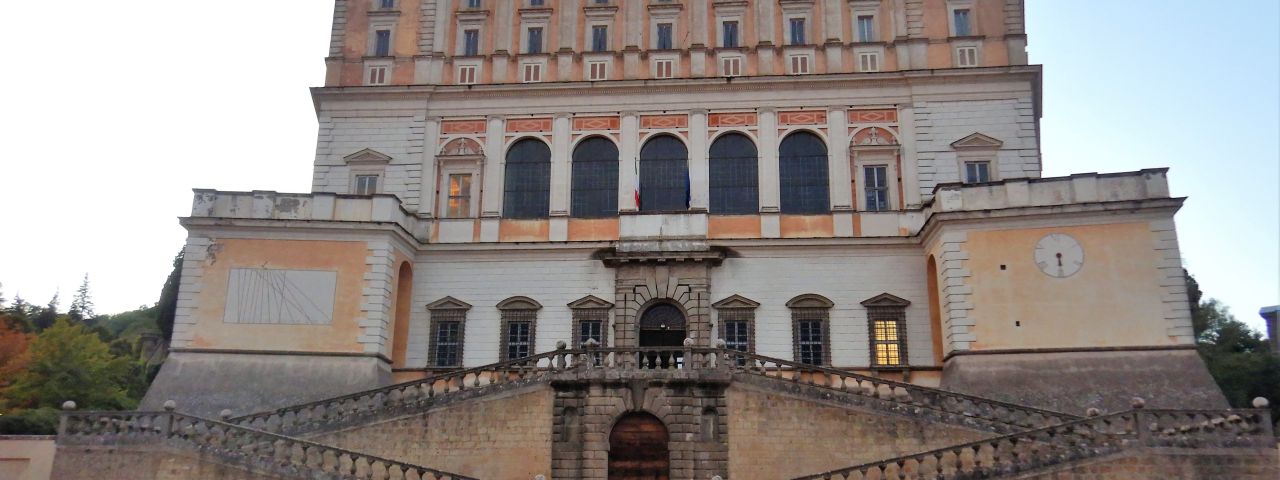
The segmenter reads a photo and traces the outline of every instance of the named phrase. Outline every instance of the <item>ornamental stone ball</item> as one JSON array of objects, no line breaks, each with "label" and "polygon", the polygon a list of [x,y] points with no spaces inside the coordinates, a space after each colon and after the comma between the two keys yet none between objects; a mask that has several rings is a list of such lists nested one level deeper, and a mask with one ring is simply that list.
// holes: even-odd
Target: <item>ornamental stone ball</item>
[{"label": "ornamental stone ball", "polygon": [[685,338],[683,342],[683,346],[687,347],[691,347],[695,345],[695,340],[691,337],[687,338]]},{"label": "ornamental stone ball", "polygon": [[715,342],[715,347],[718,348],[722,349],[726,348],[727,344],[725,340],[723,339],[717,339]]},{"label": "ornamental stone ball", "polygon": [[163,409],[166,411],[171,412],[175,411],[177,406],[176,401],[172,400],[166,400],[163,404]]},{"label": "ornamental stone ball", "polygon": [[74,401],[68,400],[63,402],[61,406],[62,410],[69,411],[75,410],[77,408],[77,404]]},{"label": "ornamental stone ball", "polygon": [[1269,407],[1269,400],[1263,397],[1257,397],[1252,400],[1252,404],[1254,408],[1262,409]]},{"label": "ornamental stone ball", "polygon": [[563,350],[567,348],[567,344],[565,341],[561,340],[556,342],[556,349],[559,350]]},{"label": "ornamental stone ball", "polygon": [[546,478],[544,475],[540,474],[539,474],[534,477],[534,480],[546,480]]},{"label": "ornamental stone ball", "polygon": [[1130,401],[1131,405],[1133,409],[1141,409],[1145,407],[1145,400],[1140,397],[1133,397]]},{"label": "ornamental stone ball", "polygon": [[220,411],[219,416],[221,420],[225,421],[229,420],[232,416],[232,411],[229,409],[224,409]]},{"label": "ornamental stone ball", "polygon": [[1097,408],[1092,408],[1092,407],[1087,409],[1086,414],[1087,417],[1096,417],[1100,415],[1101,411]]}]

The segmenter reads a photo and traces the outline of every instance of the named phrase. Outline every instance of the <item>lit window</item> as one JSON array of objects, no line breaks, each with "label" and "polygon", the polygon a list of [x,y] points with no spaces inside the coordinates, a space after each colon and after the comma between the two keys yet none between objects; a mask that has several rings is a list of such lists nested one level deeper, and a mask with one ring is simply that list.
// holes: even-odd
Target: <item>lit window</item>
[{"label": "lit window", "polygon": [[366,85],[385,85],[387,81],[388,66],[379,65],[377,66],[370,66],[368,70],[367,80]]},{"label": "lit window", "polygon": [[600,81],[607,80],[607,62],[599,61],[595,61],[591,62],[588,62],[588,80],[593,81]]},{"label": "lit window", "polygon": [[978,162],[965,162],[965,183],[980,183],[990,181],[990,162],[984,161]]},{"label": "lit window", "polygon": [[468,65],[464,66],[459,66],[458,71],[458,84],[473,84],[478,80],[476,79],[477,67],[473,65]]},{"label": "lit window", "polygon": [[903,364],[902,353],[902,337],[899,330],[899,322],[895,320],[873,320],[873,336],[874,364],[878,366],[899,366]]},{"label": "lit window", "polygon": [[796,55],[790,57],[790,69],[792,74],[808,74],[810,70],[809,69],[810,62],[809,61],[809,56],[805,55]]},{"label": "lit window", "polygon": [[954,31],[955,36],[968,36],[972,35],[971,26],[970,9],[956,9],[953,11]]},{"label": "lit window", "polygon": [[723,47],[733,48],[739,46],[738,35],[739,25],[737,21],[726,21],[722,23],[723,35]]},{"label": "lit window", "polygon": [[446,211],[446,218],[464,218],[470,216],[472,174],[451,174],[448,178],[448,191]]},{"label": "lit window", "polygon": [[857,17],[857,33],[859,42],[871,42],[875,41],[875,17],[871,15],[861,15]]},{"label": "lit window", "polygon": [[729,57],[722,59],[722,75],[730,77],[741,76],[741,57]]},{"label": "lit window", "polygon": [[592,51],[599,52],[608,51],[608,27],[604,25],[597,25],[592,27]]},{"label": "lit window", "polygon": [[802,45],[806,44],[805,18],[792,18],[789,20],[790,32],[790,45]]},{"label": "lit window", "polygon": [[662,60],[655,60],[655,78],[673,78],[673,68],[674,64],[673,60],[667,59]]},{"label": "lit window", "polygon": [[479,42],[480,38],[478,30],[466,30],[464,33],[464,49],[463,56],[476,56],[479,52]]},{"label": "lit window", "polygon": [[673,48],[673,43],[672,39],[673,35],[673,25],[670,23],[662,23],[657,25],[657,32],[656,49],[663,50],[668,50]]},{"label": "lit window", "polygon": [[864,72],[876,72],[880,71],[879,54],[874,52],[863,52],[858,54],[859,64],[859,71]]},{"label": "lit window", "polygon": [[378,175],[357,175],[355,178],[355,195],[372,195],[377,193]]},{"label": "lit window", "polygon": [[542,53],[543,39],[543,28],[539,27],[532,27],[527,30],[527,53],[534,54]]},{"label": "lit window", "polygon": [[960,47],[956,49],[957,66],[962,67],[973,67],[978,66],[977,55],[977,47],[970,46],[968,47]]},{"label": "lit window", "polygon": [[878,166],[868,166],[864,167],[864,184],[866,204],[866,210],[871,211],[884,211],[890,208],[889,203],[887,179],[887,166],[880,165]]},{"label": "lit window", "polygon": [[377,30],[375,33],[375,43],[374,56],[387,56],[390,54],[391,34],[391,30]]},{"label": "lit window", "polygon": [[541,82],[541,64],[523,64],[523,74],[522,81],[525,83],[530,83]]}]

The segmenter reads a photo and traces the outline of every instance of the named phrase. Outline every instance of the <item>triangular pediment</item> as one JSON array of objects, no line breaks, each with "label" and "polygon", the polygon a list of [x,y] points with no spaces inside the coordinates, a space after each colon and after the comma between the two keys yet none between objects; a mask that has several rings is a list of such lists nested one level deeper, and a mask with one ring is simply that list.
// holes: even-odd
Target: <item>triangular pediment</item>
[{"label": "triangular pediment", "polygon": [[517,296],[506,299],[496,305],[499,310],[537,310],[542,308],[542,305],[538,302],[528,297],[521,296]]},{"label": "triangular pediment", "polygon": [[759,307],[759,303],[745,297],[735,294],[712,304],[712,307],[719,309],[742,308],[748,308],[753,309]]},{"label": "triangular pediment", "polygon": [[613,308],[613,303],[604,300],[592,295],[589,295],[568,304],[567,306],[572,309],[586,309],[609,308]]},{"label": "triangular pediment", "polygon": [[883,293],[860,302],[863,306],[870,307],[907,307],[911,302],[888,293]]},{"label": "triangular pediment", "polygon": [[951,143],[951,147],[958,149],[999,149],[1004,142],[989,136],[976,132]]},{"label": "triangular pediment", "polygon": [[366,148],[357,152],[344,157],[344,161],[349,164],[356,163],[368,164],[371,163],[390,163],[391,157],[371,149]]},{"label": "triangular pediment", "polygon": [[469,310],[472,306],[455,298],[450,296],[446,296],[427,305],[427,310]]}]

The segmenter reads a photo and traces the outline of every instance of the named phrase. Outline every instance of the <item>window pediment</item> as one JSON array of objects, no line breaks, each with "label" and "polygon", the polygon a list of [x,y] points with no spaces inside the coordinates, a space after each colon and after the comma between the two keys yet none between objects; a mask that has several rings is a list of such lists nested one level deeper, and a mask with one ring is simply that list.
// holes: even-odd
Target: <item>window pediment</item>
[{"label": "window pediment", "polygon": [[496,305],[499,310],[537,310],[542,308],[542,305],[538,302],[528,297],[520,296],[515,296],[504,300]]},{"label": "window pediment", "polygon": [[901,298],[888,293],[883,293],[861,302],[861,305],[868,307],[905,307],[910,305],[910,301]]},{"label": "window pediment", "polygon": [[612,5],[605,6],[589,6],[584,8],[584,16],[589,20],[605,20],[614,18],[618,10],[618,6]]},{"label": "window pediment", "polygon": [[735,294],[712,304],[712,307],[719,309],[731,309],[735,308],[752,309],[759,307],[759,303],[740,295]]},{"label": "window pediment", "polygon": [[425,307],[429,310],[469,310],[472,306],[462,301],[450,296],[446,296],[436,301],[431,303]]},{"label": "window pediment", "polygon": [[600,309],[611,308],[615,305],[612,303],[592,295],[581,298],[566,305],[571,309]]},{"label": "window pediment", "polygon": [[447,143],[441,151],[440,155],[457,157],[466,156],[483,156],[483,151],[479,143],[474,140],[467,138],[457,138]]},{"label": "window pediment", "polygon": [[389,163],[393,158],[371,149],[366,148],[355,153],[348,155],[343,158],[346,163],[351,164],[384,164]]},{"label": "window pediment", "polygon": [[999,140],[981,133],[976,132],[951,143],[951,146],[956,149],[999,149],[1004,143]]},{"label": "window pediment", "polygon": [[793,298],[786,303],[786,306],[790,308],[829,308],[834,306],[834,303],[827,298],[823,296],[815,294],[804,294]]}]

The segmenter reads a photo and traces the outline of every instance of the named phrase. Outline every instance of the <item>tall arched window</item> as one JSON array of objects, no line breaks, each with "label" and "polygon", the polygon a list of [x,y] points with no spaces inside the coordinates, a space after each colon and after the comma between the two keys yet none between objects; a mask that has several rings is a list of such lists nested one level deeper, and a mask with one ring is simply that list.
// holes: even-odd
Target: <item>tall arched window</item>
[{"label": "tall arched window", "polygon": [[574,150],[572,160],[571,216],[581,218],[607,217],[617,215],[618,187],[618,161],[619,153],[615,144],[606,138],[594,137],[581,141]]},{"label": "tall arched window", "polygon": [[550,149],[544,142],[533,139],[524,139],[513,144],[507,153],[504,180],[503,217],[515,219],[542,218],[549,216],[549,206],[551,155]]},{"label": "tall arched window", "polygon": [[639,210],[649,212],[687,210],[689,200],[688,152],[685,144],[673,136],[661,135],[648,140],[641,149],[639,161],[640,201]]},{"label": "tall arched window", "polygon": [[810,132],[797,132],[789,135],[780,143],[779,153],[780,209],[783,214],[816,214],[829,212],[828,162],[826,146],[820,138]]},{"label": "tall arched window", "polygon": [[710,197],[709,212],[713,214],[752,214],[758,212],[758,158],[756,146],[749,138],[742,134],[730,133],[719,137],[712,144],[709,150],[709,188]]}]

